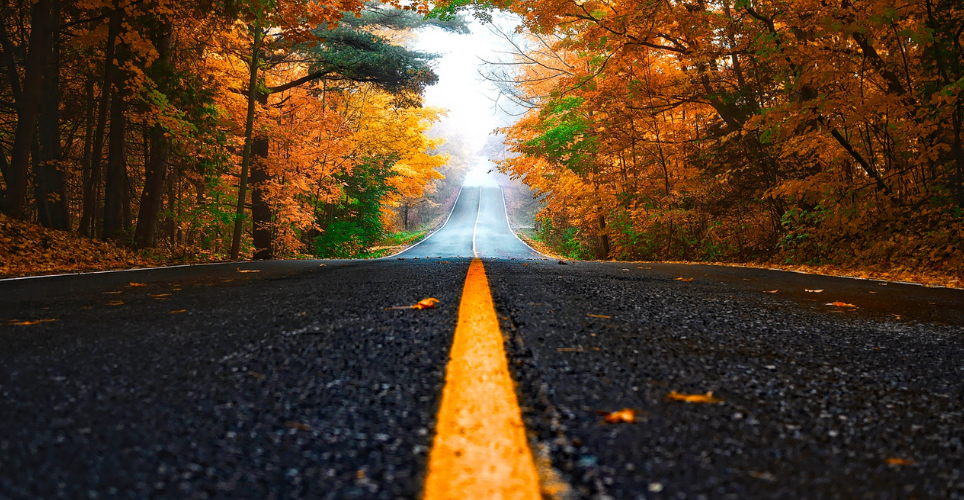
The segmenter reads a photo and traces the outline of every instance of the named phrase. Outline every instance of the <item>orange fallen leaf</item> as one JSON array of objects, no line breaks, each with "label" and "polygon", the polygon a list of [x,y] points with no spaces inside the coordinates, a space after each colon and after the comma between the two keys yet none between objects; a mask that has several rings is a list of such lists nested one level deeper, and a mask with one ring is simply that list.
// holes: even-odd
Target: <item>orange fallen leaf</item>
[{"label": "orange fallen leaf", "polygon": [[839,301],[828,303],[824,305],[830,306],[843,307],[849,307],[856,308],[857,306],[847,303]]},{"label": "orange fallen leaf", "polygon": [[319,267],[326,267],[326,264],[320,264]]},{"label": "orange fallen leaf", "polygon": [[895,458],[891,457],[886,459],[886,463],[892,465],[911,465],[914,463],[910,460],[899,458]]},{"label": "orange fallen leaf", "polygon": [[621,423],[634,423],[636,419],[636,410],[625,408],[624,409],[612,412],[597,410],[597,415],[602,416],[604,423],[612,424]]},{"label": "orange fallen leaf", "polygon": [[117,306],[125,304],[123,300],[117,300],[115,301],[108,302],[107,306],[108,305],[113,306]]},{"label": "orange fallen leaf", "polygon": [[713,396],[712,391],[710,391],[705,394],[683,394],[676,391],[671,391],[667,396],[668,399],[674,401],[680,401],[690,403],[720,403],[724,401]]},{"label": "orange fallen leaf", "polygon": [[171,296],[173,294],[167,293],[162,293],[160,294],[154,294],[150,295],[151,297],[156,298],[163,298]]},{"label": "orange fallen leaf", "polygon": [[55,319],[41,319],[37,320],[23,320],[25,321],[12,320],[6,323],[8,325],[25,326],[29,326],[47,322],[51,322],[58,321]]},{"label": "orange fallen leaf", "polygon": [[775,290],[766,290],[762,293],[775,294],[778,292],[778,289],[773,289]]},{"label": "orange fallen leaf", "polygon": [[607,315],[591,314],[587,314],[588,317],[598,318],[609,319],[612,317]]},{"label": "orange fallen leaf", "polygon": [[186,309],[182,309],[180,310],[173,310],[169,311],[169,314],[177,314],[186,312]]},{"label": "orange fallen leaf", "polygon": [[238,267],[238,272],[241,273],[256,273],[261,271],[258,269],[250,269],[242,270],[239,268]]},{"label": "orange fallen leaf", "polygon": [[674,280],[686,282],[690,282],[693,281],[694,278],[688,278],[678,277]]},{"label": "orange fallen leaf", "polygon": [[823,289],[805,289],[805,292],[812,293],[822,293],[823,291]]},{"label": "orange fallen leaf", "polygon": [[285,425],[289,428],[304,431],[308,431],[312,429],[306,424],[292,421],[288,421]]},{"label": "orange fallen leaf", "polygon": [[436,304],[441,301],[438,299],[430,297],[421,300],[416,304],[410,307],[413,309],[428,309],[435,308]]},{"label": "orange fallen leaf", "polygon": [[146,287],[146,285],[147,284],[143,283],[130,282],[129,285],[131,287]]}]

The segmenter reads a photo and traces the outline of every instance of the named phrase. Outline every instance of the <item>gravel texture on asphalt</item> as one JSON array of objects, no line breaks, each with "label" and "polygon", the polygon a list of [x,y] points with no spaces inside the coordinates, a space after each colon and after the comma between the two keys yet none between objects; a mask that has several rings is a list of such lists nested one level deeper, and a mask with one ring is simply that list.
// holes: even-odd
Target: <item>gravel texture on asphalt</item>
[{"label": "gravel texture on asphalt", "polygon": [[[553,464],[572,485],[575,495],[584,498],[964,498],[964,328],[923,322],[803,301],[798,296],[763,293],[757,278],[743,284],[693,273],[693,268],[612,263],[559,263],[487,261],[486,265],[532,442],[548,448]],[[819,277],[826,300],[835,301],[835,292],[868,296],[879,283]],[[596,410],[611,411],[624,408],[637,409],[637,422],[604,425]],[[693,395],[711,391],[723,404],[693,404],[667,400],[673,390]],[[945,298],[962,291],[916,289],[928,305],[927,293]],[[689,269],[690,275],[694,281],[677,280],[672,272]],[[956,302],[958,317],[964,300]],[[735,269],[736,276],[753,273]]]},{"label": "gravel texture on asphalt", "polygon": [[[26,282],[0,282],[0,498],[416,498],[421,491],[460,295],[469,260],[409,260],[404,266],[385,260],[374,262],[311,261],[246,264],[51,278]],[[430,296],[440,299],[437,310],[384,310],[392,306],[409,305]],[[56,320],[30,325],[9,324],[13,320]]]}]

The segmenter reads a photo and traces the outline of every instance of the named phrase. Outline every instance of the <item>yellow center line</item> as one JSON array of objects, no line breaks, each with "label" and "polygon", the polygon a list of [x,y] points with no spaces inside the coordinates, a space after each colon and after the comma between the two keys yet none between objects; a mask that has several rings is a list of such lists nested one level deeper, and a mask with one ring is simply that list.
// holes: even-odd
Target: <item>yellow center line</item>
[{"label": "yellow center line", "polygon": [[476,257],[470,265],[461,300],[458,321],[446,375],[423,500],[504,499],[540,499],[539,479],[526,436],[503,345],[503,341],[482,262]]}]

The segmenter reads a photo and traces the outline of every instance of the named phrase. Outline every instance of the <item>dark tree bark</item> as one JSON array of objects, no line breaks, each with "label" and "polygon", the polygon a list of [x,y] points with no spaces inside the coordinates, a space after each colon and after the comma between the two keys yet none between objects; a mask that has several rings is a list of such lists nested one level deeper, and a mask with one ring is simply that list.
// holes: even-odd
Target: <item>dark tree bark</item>
[{"label": "dark tree bark", "polygon": [[106,133],[107,122],[113,78],[115,70],[114,63],[115,43],[122,27],[123,11],[115,0],[111,11],[105,50],[105,62],[100,99],[97,112],[97,122],[94,134],[93,149],[91,153],[90,180],[90,197],[85,192],[85,200],[81,223],[81,233],[89,229],[88,237],[96,234],[95,216],[97,205],[97,192],[100,184],[102,159]]},{"label": "dark tree bark", "polygon": [[[170,143],[168,135],[162,126],[154,124],[149,133],[149,155],[145,171],[145,181],[140,203],[135,236],[135,245],[140,248],[152,247],[156,245],[156,232],[158,215],[161,205],[170,150]],[[163,83],[171,64],[172,28],[171,22],[166,22],[160,28],[154,41],[159,55],[151,69],[152,77],[162,91],[168,90]]]},{"label": "dark tree bark", "polygon": [[[59,33],[55,31],[53,48],[45,66],[45,75],[43,79],[43,99],[41,104],[38,131],[39,155],[35,170],[35,195],[39,220],[42,225],[53,229],[70,230],[69,209],[66,188],[60,160],[62,159],[61,146],[59,105],[61,101],[60,82],[60,40]],[[60,9],[59,2],[55,2],[53,9],[54,24],[59,25]]]},{"label": "dark tree bark", "polygon": [[[21,87],[20,98],[16,101],[17,119],[10,161],[5,171],[4,181],[7,187],[4,198],[0,203],[0,208],[9,216],[20,219],[24,218],[28,171],[40,110],[43,78],[47,61],[53,45],[53,35],[58,28],[54,13],[59,0],[38,0],[31,6],[31,26],[26,57],[24,64],[24,75]],[[4,33],[5,40],[10,38]]]},{"label": "dark tree bark", "polygon": [[256,102],[258,97],[258,89],[261,45],[264,35],[262,28],[258,26],[252,26],[254,36],[249,71],[248,97],[243,150],[234,228],[230,253],[233,260],[238,260],[240,256],[240,243],[243,223],[249,168],[251,157],[253,128]]},{"label": "dark tree bark", "polygon": [[[267,162],[269,150],[269,139],[263,135],[258,135],[253,139],[251,154],[251,174],[253,241],[255,249],[253,257],[257,259],[273,259],[272,236],[272,214],[265,195],[265,185],[271,179],[267,167]],[[262,108],[267,106],[268,93],[258,92],[257,101]]]},{"label": "dark tree bark", "polygon": [[78,231],[85,236],[89,236],[94,233],[91,224],[92,219],[85,217],[88,213],[88,207],[94,207],[94,185],[91,166],[94,134],[95,107],[96,103],[93,76],[88,76],[86,84],[86,99],[84,125],[84,143],[82,157],[82,179],[83,185],[82,198],[82,217]]},{"label": "dark tree bark", "polygon": [[124,232],[129,228],[130,198],[126,161],[126,83],[124,75],[119,75],[114,92],[111,98],[109,143],[105,177],[103,231],[103,240],[116,240],[123,236]]}]

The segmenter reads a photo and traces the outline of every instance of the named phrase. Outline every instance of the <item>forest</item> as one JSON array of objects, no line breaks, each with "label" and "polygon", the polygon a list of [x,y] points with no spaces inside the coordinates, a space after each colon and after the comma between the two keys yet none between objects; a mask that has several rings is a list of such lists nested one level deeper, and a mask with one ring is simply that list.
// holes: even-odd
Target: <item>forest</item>
[{"label": "forest", "polygon": [[530,185],[548,204],[539,216],[539,236],[565,255],[582,258],[790,263],[932,270],[958,276],[964,275],[964,204],[962,130],[964,115],[964,4],[956,0],[719,0],[495,0],[491,3],[451,0],[436,7],[436,17],[466,11],[485,17],[495,7],[520,15],[523,27],[505,37],[514,43],[513,55],[489,73],[524,114],[518,123],[503,130],[510,151],[500,168]]},{"label": "forest", "polygon": [[404,44],[419,27],[431,26],[460,33],[468,30],[461,19],[426,19],[416,6],[355,0],[201,0],[194,2],[163,0],[36,0],[4,2],[0,16],[0,215],[8,226],[20,220],[110,243],[113,247],[206,258],[276,258],[307,255],[346,257],[365,254],[388,233],[416,228],[453,186],[443,178],[453,168],[440,140],[427,134],[444,110],[422,106],[422,92],[438,79],[432,69],[433,55],[408,49]]}]

